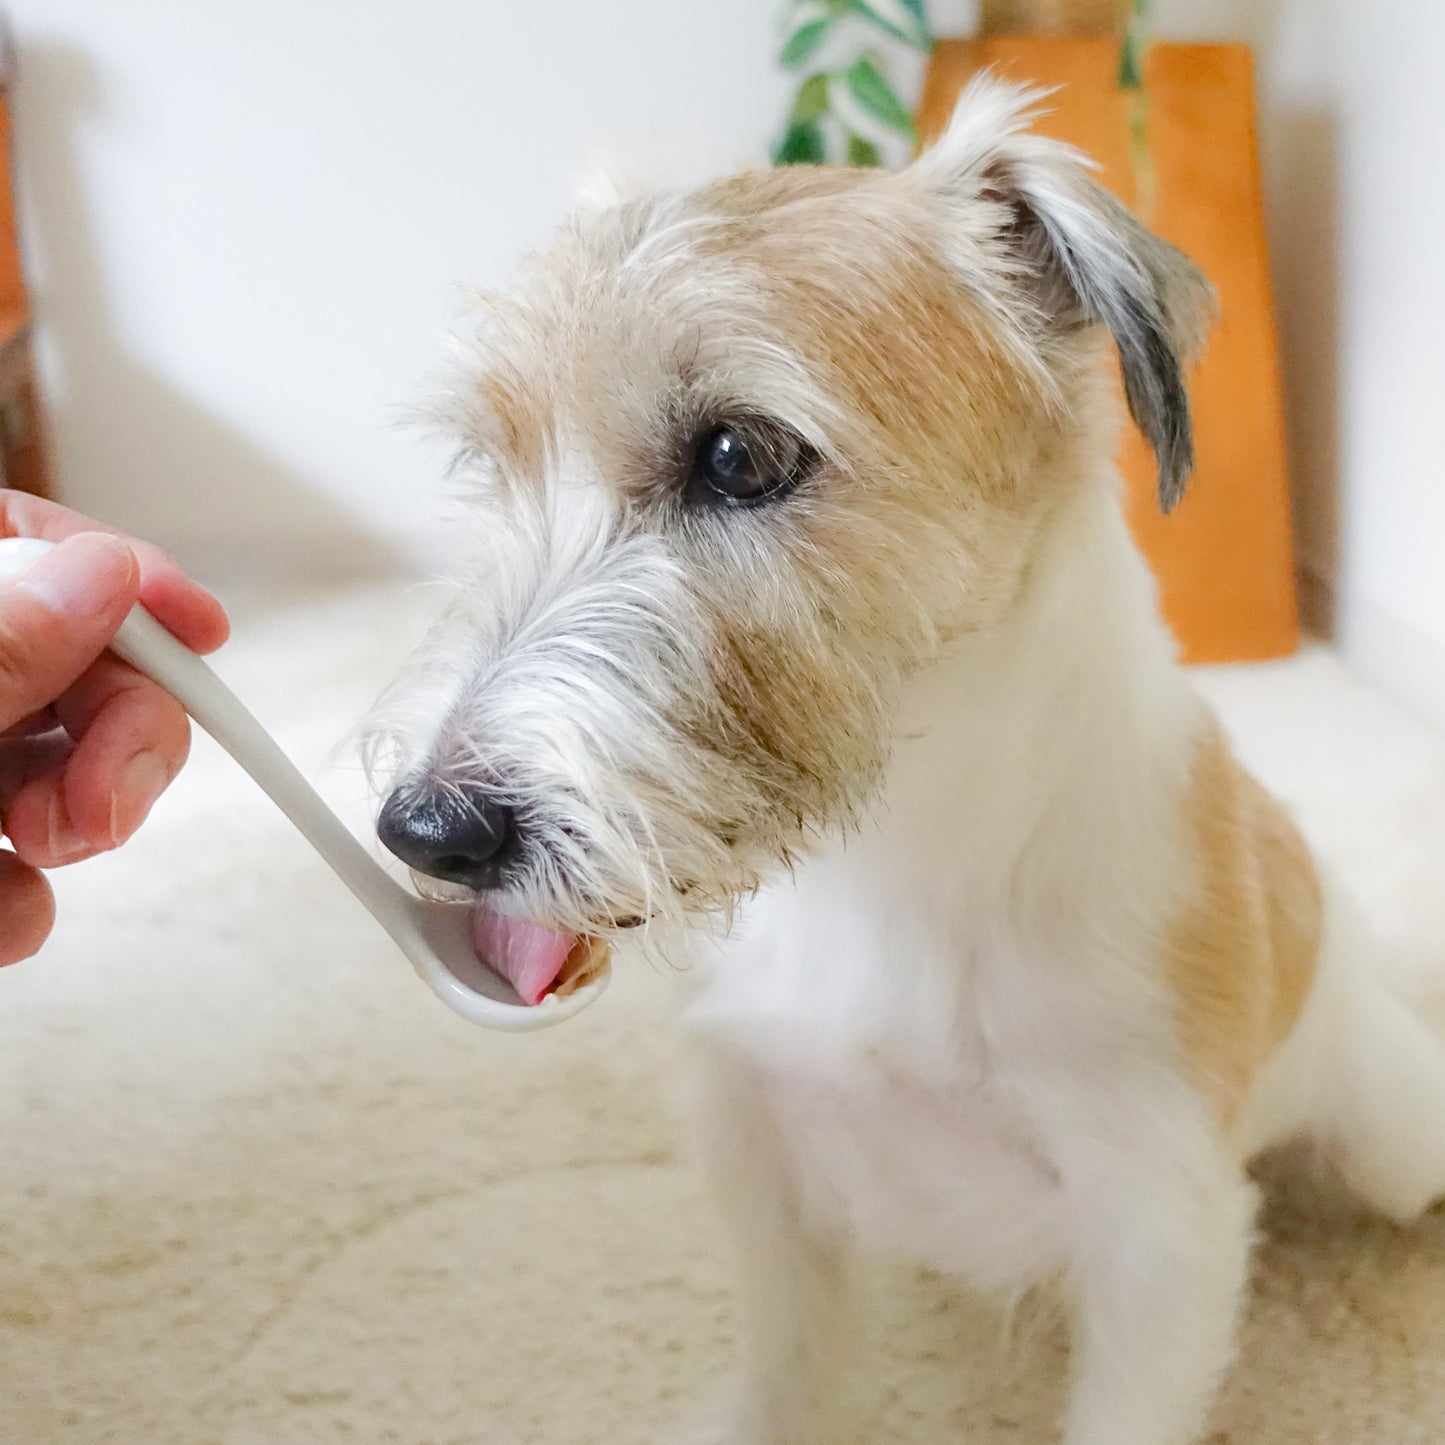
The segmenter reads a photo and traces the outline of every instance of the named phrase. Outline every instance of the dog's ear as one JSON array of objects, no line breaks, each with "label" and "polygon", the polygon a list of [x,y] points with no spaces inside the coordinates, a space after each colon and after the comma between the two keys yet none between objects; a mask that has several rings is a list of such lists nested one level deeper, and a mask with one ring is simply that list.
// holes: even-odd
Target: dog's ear
[{"label": "dog's ear", "polygon": [[[1166,513],[1180,500],[1193,465],[1192,429],[1181,367],[1200,344],[1213,311],[1213,290],[1195,266],[1178,250],[1152,233],[1088,174],[1092,163],[1070,146],[1025,132],[1046,92],[1008,85],[984,72],[962,94],[947,132],[909,170],[946,205],[952,222],[964,229],[961,267],[986,285],[1001,281],[1056,332],[1100,323],[1111,332],[1118,348],[1128,407],[1157,460],[1159,505]],[[1000,276],[988,263],[1001,249],[1009,261]]]}]

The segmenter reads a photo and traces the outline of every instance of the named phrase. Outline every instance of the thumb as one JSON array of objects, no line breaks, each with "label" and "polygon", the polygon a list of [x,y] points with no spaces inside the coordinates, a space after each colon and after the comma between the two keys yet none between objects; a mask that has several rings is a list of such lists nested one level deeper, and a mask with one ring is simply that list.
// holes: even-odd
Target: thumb
[{"label": "thumb", "polygon": [[80,533],[69,538],[0,585],[0,731],[53,703],[105,649],[136,598],[140,573],[134,557],[122,539],[102,533]]}]

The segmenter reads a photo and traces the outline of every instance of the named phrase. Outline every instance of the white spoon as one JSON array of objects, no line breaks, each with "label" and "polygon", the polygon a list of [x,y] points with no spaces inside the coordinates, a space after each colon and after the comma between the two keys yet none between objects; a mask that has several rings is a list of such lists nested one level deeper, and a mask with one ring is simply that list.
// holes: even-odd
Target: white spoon
[{"label": "white spoon", "polygon": [[[576,1014],[600,996],[611,974],[604,960],[598,973],[564,994],[550,994],[534,1007],[523,1004],[508,983],[480,962],[472,946],[468,906],[419,899],[391,879],[305,780],[275,742],[213,671],[138,604],[125,619],[111,645],[114,652],[172,694],[193,718],[250,774],[392,938],[435,994],[457,1013],[477,1024],[504,1031],[530,1031],[554,1025]],[[55,544],[38,539],[0,538],[0,579],[13,575]]]}]

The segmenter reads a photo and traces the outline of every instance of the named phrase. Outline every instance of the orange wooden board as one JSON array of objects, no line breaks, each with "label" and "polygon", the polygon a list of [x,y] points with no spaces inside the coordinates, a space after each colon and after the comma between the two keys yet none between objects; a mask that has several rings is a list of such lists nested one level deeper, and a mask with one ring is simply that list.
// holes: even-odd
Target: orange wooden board
[{"label": "orange wooden board", "polygon": [[[1157,43],[1146,63],[1150,149],[1157,178],[1156,204],[1145,222],[1192,257],[1218,289],[1220,317],[1189,380],[1197,454],[1196,474],[1182,503],[1167,519],[1156,511],[1154,459],[1132,425],[1122,430],[1120,452],[1129,522],[1159,581],[1162,608],[1188,661],[1250,660],[1280,656],[1296,650],[1299,640],[1281,395],[1256,143],[1251,55],[1243,46]],[[1002,36],[939,42],[930,63],[918,120],[926,142],[944,127],[962,86],[978,69],[989,65],[1008,78],[1059,87],[1037,129],[1074,144],[1102,164],[1099,179],[1131,207],[1136,201],[1128,122],[1128,99],[1115,85],[1118,46],[1112,39]]]},{"label": "orange wooden board", "polygon": [[7,42],[0,19],[0,485],[47,495],[48,478],[43,419],[29,332],[29,306],[21,265],[11,179],[11,125],[6,81]]}]

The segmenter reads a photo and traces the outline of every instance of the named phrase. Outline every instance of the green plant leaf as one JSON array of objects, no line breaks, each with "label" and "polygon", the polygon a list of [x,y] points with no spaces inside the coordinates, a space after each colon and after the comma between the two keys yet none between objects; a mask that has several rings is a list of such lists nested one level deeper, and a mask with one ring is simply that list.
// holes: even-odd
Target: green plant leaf
[{"label": "green plant leaf", "polygon": [[789,119],[790,126],[815,120],[826,112],[828,108],[830,76],[824,72],[818,72],[806,79],[798,90]]},{"label": "green plant leaf", "polygon": [[931,49],[932,41],[928,25],[922,10],[921,0],[851,0],[851,9],[896,38],[921,49]]},{"label": "green plant leaf", "polygon": [[913,16],[920,34],[928,36],[931,43],[932,35],[932,29],[927,15],[926,0],[898,0]]},{"label": "green plant leaf", "polygon": [[795,29],[788,36],[779,55],[780,64],[786,68],[792,68],[799,65],[815,52],[827,37],[833,24],[831,17],[826,16],[806,23]]},{"label": "green plant leaf", "polygon": [[1117,75],[1117,83],[1120,88],[1128,90],[1138,90],[1143,88],[1143,53],[1144,47],[1136,30],[1130,28],[1125,34],[1121,42]]},{"label": "green plant leaf", "polygon": [[862,167],[876,167],[882,164],[879,148],[872,142],[862,137],[850,133],[847,143],[847,160],[850,165]]},{"label": "green plant leaf", "polygon": [[865,112],[884,125],[913,141],[916,135],[911,115],[876,66],[868,58],[861,58],[843,72],[843,78],[852,97]]},{"label": "green plant leaf", "polygon": [[773,152],[774,165],[805,164],[823,164],[826,160],[827,149],[825,137],[816,119],[790,124]]}]

